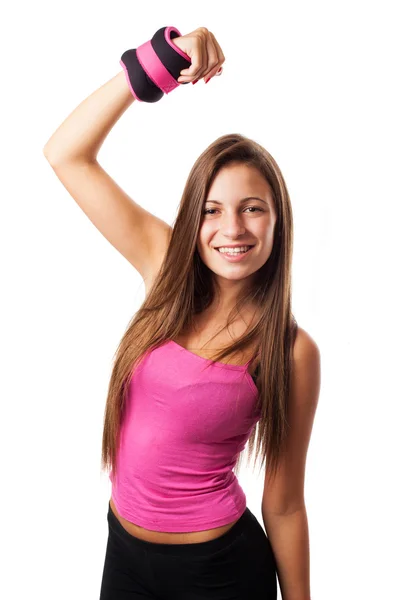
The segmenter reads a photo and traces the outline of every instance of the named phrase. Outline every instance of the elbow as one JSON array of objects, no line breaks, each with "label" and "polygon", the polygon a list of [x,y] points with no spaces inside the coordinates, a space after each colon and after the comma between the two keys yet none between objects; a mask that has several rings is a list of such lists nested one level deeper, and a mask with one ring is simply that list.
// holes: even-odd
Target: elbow
[{"label": "elbow", "polygon": [[43,154],[44,156],[50,164],[53,164],[55,162],[52,156],[50,149],[46,144],[43,148]]},{"label": "elbow", "polygon": [[265,499],[263,499],[261,509],[263,516],[276,517],[289,516],[295,513],[306,509],[304,498],[300,499],[290,501],[292,502],[278,504],[275,502],[269,502]]}]

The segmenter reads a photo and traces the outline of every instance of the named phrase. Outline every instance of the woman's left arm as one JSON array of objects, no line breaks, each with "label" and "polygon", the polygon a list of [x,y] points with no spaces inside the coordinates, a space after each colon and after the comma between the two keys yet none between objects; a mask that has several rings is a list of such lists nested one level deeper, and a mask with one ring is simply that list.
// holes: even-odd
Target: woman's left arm
[{"label": "woman's left arm", "polygon": [[308,523],[304,498],[304,486],[306,458],[320,391],[320,354],[317,344],[300,326],[294,345],[293,364],[290,384],[288,414],[289,430],[284,453],[274,477],[269,477],[266,469],[262,505],[262,515],[267,535],[274,553],[282,600],[310,600],[310,568]]},{"label": "woman's left arm", "polygon": [[310,568],[308,527],[307,516],[305,506],[288,515],[269,514],[263,506],[262,515],[267,535],[272,547],[276,562],[276,566],[282,600],[311,600],[310,587]]}]

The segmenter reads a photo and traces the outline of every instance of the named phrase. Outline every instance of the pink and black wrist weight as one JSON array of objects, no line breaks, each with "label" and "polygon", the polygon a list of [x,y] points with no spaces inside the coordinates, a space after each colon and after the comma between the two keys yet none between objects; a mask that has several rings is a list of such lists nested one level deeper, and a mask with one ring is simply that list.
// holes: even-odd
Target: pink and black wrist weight
[{"label": "pink and black wrist weight", "polygon": [[191,64],[190,58],[172,42],[173,38],[180,37],[181,34],[176,27],[168,26],[160,29],[155,33],[151,40],[143,44],[136,49],[129,49],[122,54],[120,63],[124,70],[130,90],[136,100],[152,103],[160,100],[163,96],[182,84],[177,81],[181,70],[189,68]]}]

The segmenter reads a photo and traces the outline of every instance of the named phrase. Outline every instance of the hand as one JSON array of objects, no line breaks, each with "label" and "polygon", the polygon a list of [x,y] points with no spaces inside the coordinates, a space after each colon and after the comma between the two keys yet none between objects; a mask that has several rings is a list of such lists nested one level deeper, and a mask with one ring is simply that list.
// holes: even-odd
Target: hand
[{"label": "hand", "polygon": [[215,75],[220,75],[222,71],[222,64],[226,61],[223,52],[214,35],[206,27],[201,27],[188,34],[172,39],[173,43],[190,57],[192,63],[189,68],[181,71],[178,80],[179,83],[197,81],[203,77],[206,83]]}]

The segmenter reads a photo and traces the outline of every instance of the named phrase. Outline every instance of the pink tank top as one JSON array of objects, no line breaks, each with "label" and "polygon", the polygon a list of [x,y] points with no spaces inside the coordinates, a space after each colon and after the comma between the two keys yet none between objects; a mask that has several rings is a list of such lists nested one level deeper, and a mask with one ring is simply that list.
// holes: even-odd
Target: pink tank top
[{"label": "pink tank top", "polygon": [[119,514],[127,520],[147,529],[165,532],[185,532],[200,531],[225,525],[239,518],[246,509],[246,496],[232,470],[256,423],[260,418],[260,410],[255,408],[258,391],[248,369],[249,361],[243,366],[211,361],[193,353],[169,339],[161,346],[149,352],[134,370],[124,408],[117,459],[117,475],[113,480],[112,469],[109,475],[112,484],[112,497]]}]

